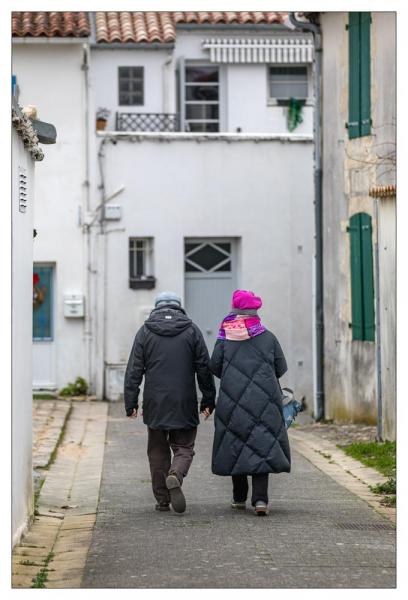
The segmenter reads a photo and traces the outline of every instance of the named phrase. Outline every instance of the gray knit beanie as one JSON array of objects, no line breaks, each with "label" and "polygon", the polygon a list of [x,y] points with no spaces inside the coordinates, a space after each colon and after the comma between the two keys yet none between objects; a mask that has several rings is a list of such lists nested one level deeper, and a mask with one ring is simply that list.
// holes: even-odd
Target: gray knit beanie
[{"label": "gray knit beanie", "polygon": [[157,295],[155,299],[155,308],[165,305],[173,305],[181,307],[182,303],[181,298],[175,293],[170,291],[166,291]]}]

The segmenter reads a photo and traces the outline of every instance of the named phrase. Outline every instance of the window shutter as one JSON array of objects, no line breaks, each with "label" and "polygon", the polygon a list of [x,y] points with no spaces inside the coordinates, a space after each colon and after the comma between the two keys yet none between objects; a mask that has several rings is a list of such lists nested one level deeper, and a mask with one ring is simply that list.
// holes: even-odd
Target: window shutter
[{"label": "window shutter", "polygon": [[350,238],[351,283],[352,324],[352,340],[363,340],[363,296],[362,275],[361,238],[360,213],[353,215],[350,219],[350,224],[349,228]]},{"label": "window shutter", "polygon": [[349,15],[349,25],[348,29],[349,33],[349,113],[348,130],[350,139],[355,138],[360,136],[360,13],[352,12]]},{"label": "window shutter", "polygon": [[370,52],[370,35],[371,13],[367,12],[361,12],[360,15],[360,136],[370,135],[371,131],[371,75]]},{"label": "window shutter", "polygon": [[372,228],[371,217],[366,213],[360,213],[361,233],[361,247],[362,269],[362,289],[363,303],[363,340],[375,341],[375,325],[374,302],[373,258],[372,237]]}]

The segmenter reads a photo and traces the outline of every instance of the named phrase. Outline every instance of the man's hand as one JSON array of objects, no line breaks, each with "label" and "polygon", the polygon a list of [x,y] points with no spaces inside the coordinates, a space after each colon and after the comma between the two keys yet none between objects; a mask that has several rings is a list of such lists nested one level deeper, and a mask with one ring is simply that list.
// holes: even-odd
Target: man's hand
[{"label": "man's hand", "polygon": [[137,414],[138,412],[136,408],[134,408],[131,415],[130,414],[128,418],[137,418]]},{"label": "man's hand", "polygon": [[200,412],[202,413],[200,414],[203,414],[205,418],[205,420],[207,420],[211,413],[209,409],[210,408],[206,408]]}]

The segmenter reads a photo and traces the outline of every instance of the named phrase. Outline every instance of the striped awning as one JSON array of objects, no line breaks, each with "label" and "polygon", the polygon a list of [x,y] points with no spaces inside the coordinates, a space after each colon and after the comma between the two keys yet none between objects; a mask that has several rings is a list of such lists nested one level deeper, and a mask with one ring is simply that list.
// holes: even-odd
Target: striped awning
[{"label": "striped awning", "polygon": [[216,63],[276,63],[280,64],[293,63],[309,63],[313,61],[314,49],[312,38],[300,37],[291,38],[285,37],[286,38],[262,39],[241,39],[237,38],[229,39],[223,39],[217,38],[203,40],[203,48],[210,51],[210,61]]}]

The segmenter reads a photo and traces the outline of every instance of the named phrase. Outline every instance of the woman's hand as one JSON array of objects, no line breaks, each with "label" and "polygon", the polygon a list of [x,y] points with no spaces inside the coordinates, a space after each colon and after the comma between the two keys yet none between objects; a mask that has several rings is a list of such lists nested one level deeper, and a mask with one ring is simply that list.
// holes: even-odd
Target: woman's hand
[{"label": "woman's hand", "polygon": [[137,418],[137,414],[138,412],[136,408],[134,408],[132,413],[131,416],[130,414],[128,418]]}]

